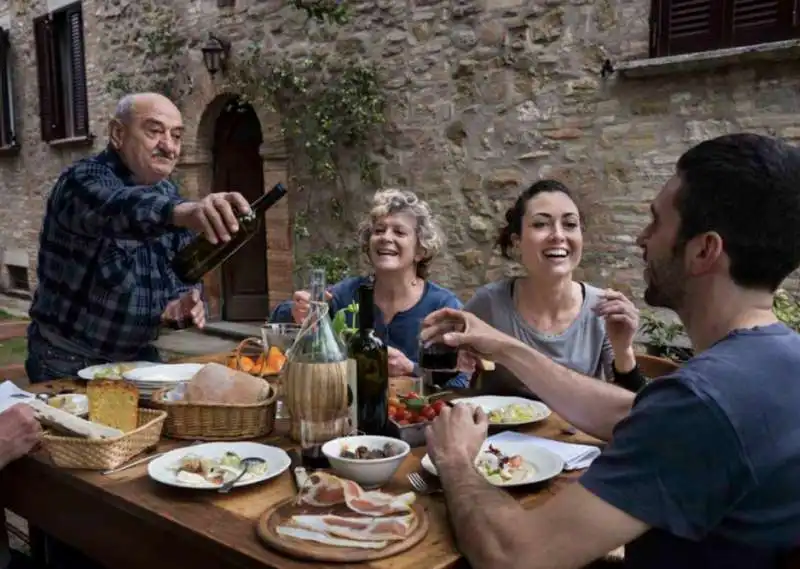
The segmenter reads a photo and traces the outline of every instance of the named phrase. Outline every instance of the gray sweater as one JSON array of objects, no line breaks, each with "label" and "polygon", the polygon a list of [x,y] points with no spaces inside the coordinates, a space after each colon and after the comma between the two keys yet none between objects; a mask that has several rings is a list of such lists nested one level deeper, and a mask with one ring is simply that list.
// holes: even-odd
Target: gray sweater
[{"label": "gray sweater", "polygon": [[[602,291],[596,287],[583,283],[584,299],[579,314],[564,332],[556,335],[543,334],[527,323],[517,309],[513,301],[512,288],[516,279],[504,279],[481,287],[465,305],[465,310],[473,313],[488,324],[536,349],[562,365],[582,374],[607,381],[613,381],[613,351],[607,336],[604,320],[593,313],[592,308],[598,301]],[[498,364],[495,370],[483,373],[482,390],[490,394],[532,396],[531,392],[508,370]]]}]

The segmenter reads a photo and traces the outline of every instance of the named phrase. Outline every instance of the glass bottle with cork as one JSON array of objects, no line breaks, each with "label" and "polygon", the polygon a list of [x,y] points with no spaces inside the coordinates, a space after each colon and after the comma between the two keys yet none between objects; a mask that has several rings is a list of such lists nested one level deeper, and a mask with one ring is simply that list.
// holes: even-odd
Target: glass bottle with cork
[{"label": "glass bottle with cork", "polygon": [[285,402],[290,418],[290,437],[301,444],[304,463],[313,468],[325,467],[325,458],[320,449],[321,445],[330,440],[349,433],[348,403],[351,398],[348,394],[348,360],[346,352],[338,336],[334,331],[329,314],[329,306],[325,298],[326,278],[324,269],[314,269],[311,274],[309,311],[292,346],[287,352],[287,360],[285,366]]}]

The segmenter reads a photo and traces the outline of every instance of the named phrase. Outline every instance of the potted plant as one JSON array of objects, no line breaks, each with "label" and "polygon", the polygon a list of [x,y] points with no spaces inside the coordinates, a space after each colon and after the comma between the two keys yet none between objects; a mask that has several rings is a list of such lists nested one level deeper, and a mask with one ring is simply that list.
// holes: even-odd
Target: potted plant
[{"label": "potted plant", "polygon": [[686,332],[680,321],[668,322],[660,318],[652,312],[642,312],[641,317],[641,325],[640,330],[646,337],[644,344],[648,355],[667,358],[680,363],[690,359],[693,355],[693,349],[675,345],[676,340]]},{"label": "potted plant", "polygon": [[784,289],[778,289],[775,293],[773,299],[773,311],[778,319],[786,325],[796,331],[800,332],[800,302],[790,293]]}]

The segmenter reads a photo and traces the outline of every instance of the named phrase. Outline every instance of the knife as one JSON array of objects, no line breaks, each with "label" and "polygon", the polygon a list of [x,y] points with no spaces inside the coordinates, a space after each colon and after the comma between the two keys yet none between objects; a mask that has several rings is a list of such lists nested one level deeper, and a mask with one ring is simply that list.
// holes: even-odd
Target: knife
[{"label": "knife", "polygon": [[292,478],[295,486],[295,491],[298,493],[304,488],[308,480],[308,474],[303,464],[302,454],[296,450],[291,450],[287,453],[290,457],[290,469],[292,474]]}]

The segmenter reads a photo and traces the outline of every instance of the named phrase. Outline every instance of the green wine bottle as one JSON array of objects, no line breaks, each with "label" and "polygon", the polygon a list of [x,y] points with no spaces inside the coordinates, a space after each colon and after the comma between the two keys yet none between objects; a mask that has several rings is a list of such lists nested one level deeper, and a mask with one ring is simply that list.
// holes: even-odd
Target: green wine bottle
[{"label": "green wine bottle", "polygon": [[377,335],[374,328],[374,291],[372,283],[364,283],[359,288],[358,331],[351,336],[348,346],[349,355],[356,363],[357,386],[356,403],[358,410],[358,430],[362,433],[370,435],[385,435],[388,423],[389,378],[388,349],[386,345]]},{"label": "green wine bottle", "polygon": [[250,212],[238,215],[239,229],[228,242],[211,243],[202,235],[198,236],[176,254],[172,262],[172,267],[177,276],[186,283],[197,283],[209,272],[217,267],[227,260],[256,234],[260,228],[264,213],[284,196],[288,192],[282,184],[278,183],[271,190],[254,201],[250,206]]}]

